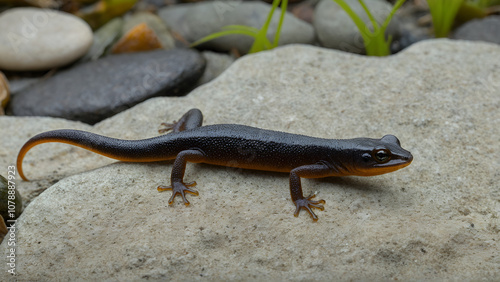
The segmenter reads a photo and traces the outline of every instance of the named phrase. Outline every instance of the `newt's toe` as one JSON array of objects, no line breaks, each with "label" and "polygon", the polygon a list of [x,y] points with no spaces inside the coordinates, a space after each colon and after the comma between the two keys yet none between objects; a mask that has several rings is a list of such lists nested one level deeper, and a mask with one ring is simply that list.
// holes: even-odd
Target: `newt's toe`
[{"label": "newt's toe", "polygon": [[161,126],[164,128],[161,128],[157,131],[161,134],[165,133],[169,131],[173,130],[177,122],[175,121],[172,123],[161,123],[160,127]]}]

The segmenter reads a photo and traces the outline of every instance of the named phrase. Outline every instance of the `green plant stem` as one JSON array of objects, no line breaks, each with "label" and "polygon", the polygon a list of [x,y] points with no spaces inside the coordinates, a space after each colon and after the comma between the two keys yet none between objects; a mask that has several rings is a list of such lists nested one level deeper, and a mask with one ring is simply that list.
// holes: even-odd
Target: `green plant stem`
[{"label": "green plant stem", "polygon": [[269,46],[273,46],[272,45],[267,38],[267,31],[275,10],[281,1],[282,0],[274,0],[272,4],[272,7],[263,26],[257,34],[255,38],[255,40],[250,49],[249,53],[255,53],[263,50],[270,49],[265,47]]},{"label": "green plant stem", "polygon": [[273,48],[277,47],[278,45],[281,32],[282,25],[284,20],[284,16],[285,16],[287,10],[287,6],[288,0],[283,0],[283,1],[281,4],[281,11],[280,18],[276,31],[273,43]]},{"label": "green plant stem", "polygon": [[432,18],[435,37],[447,37],[453,23],[458,10],[462,4],[463,0],[427,0],[430,10]]},{"label": "green plant stem", "polygon": [[363,39],[367,55],[372,56],[385,56],[390,55],[390,45],[392,38],[390,35],[386,40],[385,33],[387,27],[395,13],[402,5],[407,0],[398,0],[387,17],[382,26],[379,25],[368,8],[362,0],[358,0],[368,17],[373,27],[373,31],[371,31],[361,18],[342,0],[332,0],[336,3],[348,14],[358,28]]},{"label": "green plant stem", "polygon": [[[231,25],[223,27],[223,31],[217,32],[204,37],[191,44],[192,47],[223,36],[240,34],[253,37],[255,39],[250,49],[249,53],[253,53],[274,48],[278,46],[282,26],[287,7],[288,0],[273,0],[272,6],[270,11],[263,26],[259,29],[252,27],[241,25]],[[270,23],[276,9],[281,2],[281,13],[279,22],[276,31],[272,44],[267,37],[267,34]]]}]

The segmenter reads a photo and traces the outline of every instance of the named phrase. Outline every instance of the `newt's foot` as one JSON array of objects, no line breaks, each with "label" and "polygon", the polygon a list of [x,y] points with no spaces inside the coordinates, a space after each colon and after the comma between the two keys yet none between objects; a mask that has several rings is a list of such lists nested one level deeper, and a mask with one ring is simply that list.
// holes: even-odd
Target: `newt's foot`
[{"label": "newt's foot", "polygon": [[165,133],[171,130],[172,130],[173,132],[174,128],[178,122],[176,121],[172,122],[174,123],[161,123],[162,128],[161,128],[157,131],[161,134]]},{"label": "newt's foot", "polygon": [[323,211],[325,202],[326,201],[322,200],[316,201],[310,200],[316,196],[317,195],[313,195],[306,198],[296,200],[295,202],[296,208],[294,215],[297,218],[301,209],[305,209],[311,216],[313,220],[313,221],[317,221],[318,219],[317,215],[313,212],[311,208],[315,208],[320,210]]},{"label": "newt's foot", "polygon": [[157,189],[160,192],[170,190],[172,191],[172,195],[168,202],[169,205],[173,204],[175,198],[178,194],[181,195],[185,205],[187,206],[191,203],[186,199],[185,194],[185,192],[188,193],[198,196],[200,194],[196,190],[188,188],[188,187],[192,187],[196,185],[196,182],[185,183],[181,182],[173,182],[172,185],[166,186],[158,186]]}]

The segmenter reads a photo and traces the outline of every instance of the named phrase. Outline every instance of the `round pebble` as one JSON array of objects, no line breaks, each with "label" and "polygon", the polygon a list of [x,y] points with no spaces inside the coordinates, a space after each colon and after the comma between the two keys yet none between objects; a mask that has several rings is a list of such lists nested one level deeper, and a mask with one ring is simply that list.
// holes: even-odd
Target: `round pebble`
[{"label": "round pebble", "polygon": [[466,23],[461,26],[454,32],[453,37],[455,39],[477,41],[482,41],[500,44],[500,16],[490,16],[483,19],[478,19],[472,20]]},{"label": "round pebble", "polygon": [[[204,2],[183,4],[166,7],[159,10],[158,14],[171,29],[179,34],[190,43],[194,42],[210,34],[221,31],[224,26],[231,25],[243,25],[260,29],[263,24],[266,20],[271,8],[271,5],[255,1],[208,1]],[[313,26],[297,18],[287,11],[282,27],[280,35],[279,45],[297,43],[312,44],[315,36]],[[201,46],[211,49],[222,51],[229,51],[235,48],[242,54],[247,53],[251,47],[254,41],[252,37],[244,35],[229,35],[206,42]],[[274,13],[267,32],[268,39],[272,41],[276,32],[277,27],[281,10],[277,9]]]},{"label": "round pebble", "polygon": [[0,69],[19,71],[26,71],[45,70],[65,65],[79,58],[85,54],[92,44],[93,36],[92,32],[88,24],[79,18],[67,13],[52,10],[35,8],[17,8],[8,10],[0,15],[0,55]]}]

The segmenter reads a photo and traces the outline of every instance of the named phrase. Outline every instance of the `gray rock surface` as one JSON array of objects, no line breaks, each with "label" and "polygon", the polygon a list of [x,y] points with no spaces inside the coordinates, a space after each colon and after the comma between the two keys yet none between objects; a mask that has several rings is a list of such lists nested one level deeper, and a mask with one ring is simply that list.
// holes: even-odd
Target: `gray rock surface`
[{"label": "gray rock surface", "polygon": [[[181,4],[160,9],[158,13],[171,29],[185,38],[188,42],[192,43],[210,34],[221,31],[221,28],[228,25],[244,25],[260,29],[263,24],[264,24],[271,7],[269,4],[254,1],[250,2],[236,1],[209,1],[191,4]],[[291,14],[287,12],[282,27],[279,43],[279,45],[284,45],[294,43],[313,43],[314,39],[314,29],[310,24],[298,19]],[[247,53],[254,41],[253,37],[241,35],[231,35],[215,39],[204,44],[207,48],[211,48],[220,51],[228,51],[235,47],[241,53]],[[280,9],[276,9],[270,24],[267,35],[268,39],[272,42],[274,38],[281,11]]]},{"label": "gray rock surface", "polygon": [[37,82],[38,81],[44,78],[36,77],[28,77],[26,78],[19,78],[9,81],[9,85],[11,94],[14,95],[18,93],[24,89],[26,89]]},{"label": "gray rock surface", "polygon": [[493,15],[483,19],[472,20],[468,22],[457,28],[453,35],[453,38],[457,39],[489,42],[493,43],[500,44],[500,16]]},{"label": "gray rock surface", "polygon": [[11,103],[12,112],[16,115],[29,116],[33,115],[44,116],[61,117],[72,120],[78,120],[92,124],[111,116],[135,105],[149,98],[159,96],[178,96],[186,94],[191,89],[201,76],[205,67],[205,60],[198,52],[187,49],[166,50],[108,56],[100,60],[79,65],[59,73],[48,79],[40,81],[14,96]]},{"label": "gray rock surface", "polygon": [[[321,0],[316,7],[313,23],[315,29],[319,40],[322,46],[353,53],[365,54],[365,49],[363,39],[356,25],[344,10],[331,0]],[[379,25],[383,24],[393,7],[387,1],[381,0],[371,0],[369,1],[364,1],[368,8]],[[358,16],[366,23],[370,23],[369,19],[358,0],[344,0]],[[394,16],[385,33],[395,37],[399,34],[397,20]]]},{"label": "gray rock surface", "polygon": [[70,14],[53,10],[33,8],[14,8],[6,11],[0,14],[0,69],[19,71],[25,71],[44,70],[62,66],[74,61],[84,55],[91,46],[93,37],[92,32],[88,24],[79,18]]},{"label": "gray rock surface", "polygon": [[[430,40],[416,44],[396,55],[385,58],[371,58],[308,46],[293,45],[239,59],[218,78],[181,98],[162,97],[149,100],[102,122],[89,129],[110,136],[130,139],[156,136],[159,123],[177,119],[189,108],[198,107],[205,113],[205,124],[236,123],[327,138],[378,137],[391,133],[399,137],[403,146],[413,153],[414,161],[408,168],[392,173],[370,178],[354,177],[303,181],[305,193],[315,192],[326,201],[325,211],[318,211],[319,221],[315,223],[303,211],[297,219],[292,216],[294,208],[289,197],[287,174],[241,170],[200,164],[188,164],[185,180],[198,182],[199,197],[188,196],[192,206],[186,207],[177,199],[172,207],[167,206],[169,192],[159,193],[154,188],[169,181],[172,162],[143,164],[117,163],[62,179],[31,202],[18,221],[17,271],[19,280],[140,280],[193,280],[202,278],[212,280],[451,280],[500,280],[499,152],[500,129],[500,71],[494,58],[500,56],[500,47],[492,44],[444,40]],[[78,163],[86,170],[92,159],[80,157],[80,149],[60,144],[56,151],[44,144],[31,150],[24,163],[26,175],[35,180],[52,175],[55,166],[58,174],[74,174]],[[13,134],[0,134],[0,142],[10,148],[19,148],[27,138],[38,132],[63,126],[59,119],[0,117],[0,128]],[[0,160],[2,167],[15,161],[16,151],[9,151]],[[0,252],[5,258],[7,245],[1,244]],[[0,271],[6,271],[6,264],[1,264]]]}]

